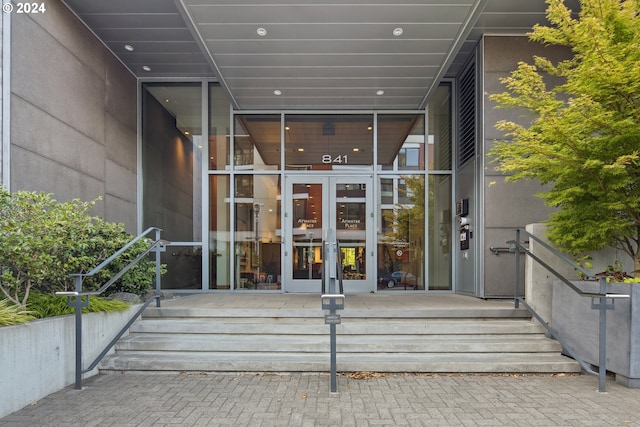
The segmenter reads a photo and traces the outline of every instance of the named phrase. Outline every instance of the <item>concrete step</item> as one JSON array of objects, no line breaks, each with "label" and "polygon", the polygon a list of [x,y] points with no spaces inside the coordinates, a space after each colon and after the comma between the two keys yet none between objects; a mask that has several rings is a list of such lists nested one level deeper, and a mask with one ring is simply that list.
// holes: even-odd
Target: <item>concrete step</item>
[{"label": "concrete step", "polygon": [[[465,308],[452,310],[447,308],[402,309],[390,308],[381,308],[376,310],[352,308],[347,304],[346,308],[339,313],[345,318],[369,318],[373,316],[378,318],[407,319],[427,318],[436,319],[466,318],[471,319],[483,318],[487,319],[492,318],[504,319],[508,318],[521,319],[530,318],[530,314],[523,308],[516,309],[511,307],[486,309]],[[168,306],[148,308],[144,314],[144,318],[252,318],[256,319],[267,318],[318,318],[324,316],[324,311],[320,309],[320,301],[312,308],[294,308],[290,309],[282,308],[249,308],[245,309],[231,308],[218,308],[214,309],[198,307],[174,307]]]},{"label": "concrete step", "polygon": [[[504,353],[517,352],[561,352],[561,346],[555,341],[541,335],[525,336],[518,334],[484,335],[443,335],[420,339],[410,335],[342,335],[337,337],[337,352],[342,353],[396,353],[400,352],[423,353],[483,353],[500,352]],[[132,334],[118,341],[116,350],[139,351],[240,352],[325,352],[329,352],[329,335],[233,335],[207,334],[183,334],[179,336],[175,334],[158,333],[156,334]]]},{"label": "concrete step", "polygon": [[[456,319],[452,320],[434,319],[427,321],[420,319],[382,319],[378,318],[364,319],[343,319],[341,324],[336,327],[338,335],[365,335],[369,334],[404,335],[417,335],[497,334],[508,333],[529,334],[539,334],[544,332],[544,327],[530,320],[495,319],[487,320]],[[328,335],[329,327],[324,324],[324,318],[282,318],[260,319],[251,318],[215,320],[198,318],[182,318],[150,319],[146,317],[132,325],[131,332],[140,333],[157,333],[161,332],[172,333],[229,334],[274,334],[307,335]]]},{"label": "concrete step", "polygon": [[[510,373],[517,372],[542,373],[579,372],[581,368],[573,360],[556,353],[540,353],[534,357],[528,353],[376,353],[337,353],[337,371],[342,372],[449,372],[454,373],[467,372],[471,373],[504,372]],[[327,372],[330,368],[329,353],[300,353],[264,352],[257,353],[237,352],[147,352],[143,351],[129,352],[119,351],[117,355],[104,360],[100,370],[155,371],[180,372],[184,371],[279,372]]]},{"label": "concrete step", "polygon": [[[577,372],[581,369],[576,362],[561,355],[561,348],[558,343],[545,337],[544,328],[520,310],[498,308],[479,312],[473,309],[422,309],[399,310],[393,309],[357,309],[341,311],[341,323],[336,325],[338,370],[345,372],[371,371],[390,372]],[[329,371],[329,326],[324,323],[324,312],[316,309],[291,309],[235,308],[205,309],[197,307],[149,308],[115,347],[115,352],[103,359],[100,370],[173,371],[325,372]]]}]

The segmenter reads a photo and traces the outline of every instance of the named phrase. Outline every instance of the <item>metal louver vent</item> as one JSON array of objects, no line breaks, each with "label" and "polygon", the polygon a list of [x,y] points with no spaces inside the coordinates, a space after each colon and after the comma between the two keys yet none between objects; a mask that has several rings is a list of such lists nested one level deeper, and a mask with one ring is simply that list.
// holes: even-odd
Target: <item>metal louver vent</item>
[{"label": "metal louver vent", "polygon": [[462,166],[470,160],[474,158],[476,145],[476,94],[475,61],[472,61],[467,67],[458,80],[459,98],[458,104],[459,114],[459,132],[457,156],[458,158],[458,167]]}]

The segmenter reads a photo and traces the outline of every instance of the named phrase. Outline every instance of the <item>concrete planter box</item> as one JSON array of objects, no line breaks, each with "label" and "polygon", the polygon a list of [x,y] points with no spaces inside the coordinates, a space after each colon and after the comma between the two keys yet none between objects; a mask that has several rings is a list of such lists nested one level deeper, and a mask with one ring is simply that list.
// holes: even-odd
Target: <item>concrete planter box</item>
[{"label": "concrete planter box", "polygon": [[[616,381],[632,388],[640,388],[640,284],[608,283],[607,293],[622,293],[631,295],[631,299],[619,299],[615,301],[613,310],[607,310],[607,327],[606,370],[616,374]],[[599,365],[598,348],[599,312],[591,308],[591,298],[582,297],[560,281],[555,281],[553,285],[552,318],[552,325],[571,348],[587,362],[595,366]],[[590,281],[573,282],[582,290],[588,292],[599,292],[599,283]]]},{"label": "concrete planter box", "polygon": [[[2,371],[0,378],[0,418],[18,410],[31,403],[74,383],[75,379],[75,317],[71,315],[33,321],[28,324],[0,327],[0,364]],[[125,312],[115,313],[92,313],[83,315],[83,366],[88,366],[129,320],[140,306],[136,305]],[[85,379],[98,373],[97,369],[85,375]]]}]

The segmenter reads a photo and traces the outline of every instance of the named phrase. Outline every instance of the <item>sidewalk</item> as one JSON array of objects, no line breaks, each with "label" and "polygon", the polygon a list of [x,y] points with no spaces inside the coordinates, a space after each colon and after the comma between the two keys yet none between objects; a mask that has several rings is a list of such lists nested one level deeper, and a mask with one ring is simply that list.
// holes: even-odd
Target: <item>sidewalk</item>
[{"label": "sidewalk", "polygon": [[588,375],[501,375],[353,374],[338,376],[338,394],[329,393],[329,374],[192,374],[125,374],[101,375],[86,380],[84,390],[69,387],[0,420],[0,426],[245,426],[600,426],[640,426],[640,389],[629,389],[615,383],[611,377],[607,382],[607,393],[597,393],[597,377]]}]

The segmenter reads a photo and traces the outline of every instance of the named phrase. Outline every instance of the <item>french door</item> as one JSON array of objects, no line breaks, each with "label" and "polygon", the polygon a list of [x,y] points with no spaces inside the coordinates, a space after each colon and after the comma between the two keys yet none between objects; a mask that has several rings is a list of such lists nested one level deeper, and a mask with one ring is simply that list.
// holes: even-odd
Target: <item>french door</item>
[{"label": "french door", "polygon": [[323,241],[333,245],[338,240],[341,253],[344,289],[346,293],[366,293],[375,291],[373,235],[373,211],[371,199],[372,176],[286,176],[285,209],[285,238],[284,267],[285,271],[283,285],[285,292],[301,292],[320,293],[322,289],[322,277],[329,277],[330,266],[323,258]]}]

